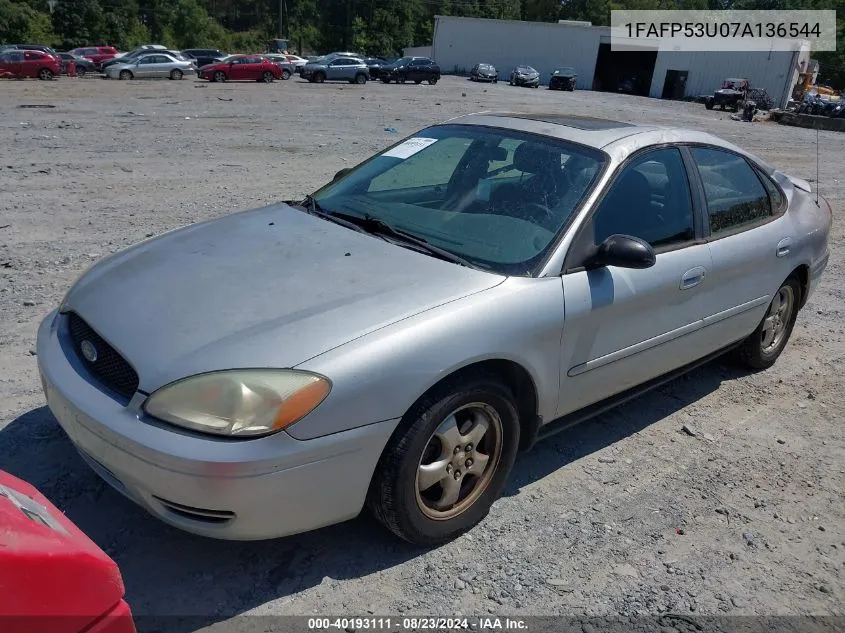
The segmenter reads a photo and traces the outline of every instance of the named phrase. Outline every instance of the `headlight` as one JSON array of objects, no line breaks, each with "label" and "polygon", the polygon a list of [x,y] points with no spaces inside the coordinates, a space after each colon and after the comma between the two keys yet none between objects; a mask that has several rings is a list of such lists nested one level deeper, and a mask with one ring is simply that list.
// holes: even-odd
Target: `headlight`
[{"label": "headlight", "polygon": [[200,432],[231,436],[259,436],[281,431],[304,417],[319,405],[329,393],[332,385],[327,378],[307,372],[288,370],[247,369],[214,372],[195,376],[172,383],[154,392],[143,406],[147,414],[166,422]]}]

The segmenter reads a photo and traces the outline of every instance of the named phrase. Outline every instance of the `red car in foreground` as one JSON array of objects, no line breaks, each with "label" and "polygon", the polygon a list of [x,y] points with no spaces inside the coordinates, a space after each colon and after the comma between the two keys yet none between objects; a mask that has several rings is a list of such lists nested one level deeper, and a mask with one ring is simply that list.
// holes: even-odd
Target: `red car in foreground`
[{"label": "red car in foreground", "polygon": [[279,65],[260,55],[239,55],[224,59],[223,61],[203,66],[198,70],[198,78],[216,82],[235,81],[258,81],[269,82],[282,78],[282,71]]},{"label": "red car in foreground", "polygon": [[124,583],[116,563],[92,541],[39,491],[27,483],[0,470],[0,631],[14,633],[137,633],[131,611],[124,598]]},{"label": "red car in foreground", "polygon": [[23,50],[13,49],[0,53],[0,78],[38,78],[44,80],[49,80],[61,74],[61,65],[59,60],[41,51]]}]

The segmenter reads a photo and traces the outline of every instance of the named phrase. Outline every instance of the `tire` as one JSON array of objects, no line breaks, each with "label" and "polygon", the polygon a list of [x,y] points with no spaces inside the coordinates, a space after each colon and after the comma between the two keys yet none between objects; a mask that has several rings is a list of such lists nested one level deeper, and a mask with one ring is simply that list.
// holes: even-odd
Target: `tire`
[{"label": "tire", "polygon": [[54,73],[50,69],[46,68],[41,68],[38,73],[38,78],[41,80],[52,80],[54,77]]},{"label": "tire", "polygon": [[367,83],[367,76],[362,73],[360,73],[355,76],[354,83],[359,85],[363,85]]},{"label": "tire", "polygon": [[493,80],[493,83],[496,84],[498,83],[498,79],[497,78]]},{"label": "tire", "polygon": [[86,76],[87,70],[84,68],[77,68],[76,71],[77,77],[82,78]]},{"label": "tire", "polygon": [[422,82],[421,78],[416,80],[414,80],[414,82],[416,85],[420,85]]},{"label": "tire", "polygon": [[705,108],[708,110],[712,110],[714,106],[714,102],[712,98],[709,97],[705,99]]},{"label": "tire", "polygon": [[[479,373],[465,376],[460,380],[447,381],[424,396],[406,413],[379,460],[368,494],[367,505],[381,523],[399,537],[416,545],[429,546],[448,541],[473,527],[487,515],[492,504],[500,495],[515,460],[519,440],[520,428],[513,395],[496,377]],[[424,466],[428,466],[429,484],[419,482]],[[461,468],[477,470],[466,476]],[[448,498],[451,491],[456,497],[456,503]],[[430,468],[439,463],[443,468]]]},{"label": "tire", "polygon": [[439,78],[433,77],[428,79],[428,84],[430,85],[434,85],[437,83],[438,79]]},{"label": "tire", "polygon": [[270,71],[266,71],[260,76],[262,77],[258,80],[261,82],[266,83],[272,83],[274,79],[274,74]]},{"label": "tire", "polygon": [[134,79],[134,76],[132,72],[127,70],[124,70],[119,73],[119,79],[122,80],[130,80]]},{"label": "tire", "polygon": [[285,69],[282,70],[281,79],[284,80],[288,80],[291,78],[291,74],[289,70]]},{"label": "tire", "polygon": [[318,72],[313,75],[313,78],[314,82],[318,83],[322,83],[326,80],[326,75],[322,72]]},{"label": "tire", "polygon": [[216,71],[213,76],[212,81],[217,82],[226,82],[227,78],[226,74],[222,71]]},{"label": "tire", "polygon": [[390,78],[388,77],[383,77],[381,80],[383,83],[388,84],[390,83]]},{"label": "tire", "polygon": [[735,351],[735,359],[752,369],[763,370],[773,366],[789,340],[797,317],[801,300],[801,285],[796,277],[790,276],[779,288],[761,322],[755,330]]},{"label": "tire", "polygon": [[183,72],[177,69],[175,69],[171,71],[169,79],[173,80],[181,80],[183,77]]}]

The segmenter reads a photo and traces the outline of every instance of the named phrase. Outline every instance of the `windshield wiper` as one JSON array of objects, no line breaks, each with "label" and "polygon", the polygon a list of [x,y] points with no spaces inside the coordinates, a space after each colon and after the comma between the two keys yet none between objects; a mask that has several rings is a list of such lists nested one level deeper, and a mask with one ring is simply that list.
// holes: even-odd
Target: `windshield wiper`
[{"label": "windshield wiper", "polygon": [[365,231],[372,234],[392,238],[415,246],[429,254],[447,261],[471,268],[476,267],[467,260],[447,250],[431,244],[426,240],[401,229],[396,228],[383,220],[369,215],[360,216],[339,212],[330,212],[331,216],[336,219],[340,219],[353,224]]},{"label": "windshield wiper", "polygon": [[331,211],[322,208],[313,196],[308,194],[301,205],[308,213],[357,231],[383,237],[388,237],[413,245],[427,253],[447,261],[471,268],[476,268],[469,261],[447,250],[431,244],[426,240],[394,227],[383,220],[369,215],[360,216],[343,212]]},{"label": "windshield wiper", "polygon": [[301,205],[309,214],[317,216],[332,222],[362,233],[368,232],[365,228],[353,222],[338,216],[338,214],[323,209],[315,199],[309,194]]}]

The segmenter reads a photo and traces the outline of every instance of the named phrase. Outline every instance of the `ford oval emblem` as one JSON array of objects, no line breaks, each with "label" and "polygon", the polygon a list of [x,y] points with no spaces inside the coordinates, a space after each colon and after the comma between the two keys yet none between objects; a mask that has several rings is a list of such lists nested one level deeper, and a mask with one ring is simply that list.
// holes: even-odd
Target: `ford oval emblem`
[{"label": "ford oval emblem", "polygon": [[87,340],[83,340],[80,345],[81,352],[84,359],[91,363],[97,362],[98,357],[98,352],[96,347],[91,341]]}]

